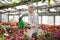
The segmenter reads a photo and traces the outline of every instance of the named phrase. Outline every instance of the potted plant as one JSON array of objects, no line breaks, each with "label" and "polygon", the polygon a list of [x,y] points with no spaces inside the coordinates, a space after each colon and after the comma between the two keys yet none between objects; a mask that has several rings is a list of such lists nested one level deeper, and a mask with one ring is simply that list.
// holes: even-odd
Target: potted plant
[{"label": "potted plant", "polygon": [[37,37],[38,39],[36,40],[43,40],[43,38],[45,34],[43,30],[41,29],[39,29],[37,33]]}]

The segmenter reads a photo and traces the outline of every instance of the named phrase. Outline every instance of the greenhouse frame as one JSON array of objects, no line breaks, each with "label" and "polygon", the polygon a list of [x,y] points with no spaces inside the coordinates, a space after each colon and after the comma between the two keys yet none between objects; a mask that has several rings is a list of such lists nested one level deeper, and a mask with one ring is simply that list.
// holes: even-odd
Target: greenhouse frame
[{"label": "greenhouse frame", "polygon": [[60,0],[0,0],[0,40],[60,40]]}]

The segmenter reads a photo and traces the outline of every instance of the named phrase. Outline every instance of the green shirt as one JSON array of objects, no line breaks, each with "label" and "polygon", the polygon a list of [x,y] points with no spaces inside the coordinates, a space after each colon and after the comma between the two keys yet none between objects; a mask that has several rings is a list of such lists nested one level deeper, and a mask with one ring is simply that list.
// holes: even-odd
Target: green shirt
[{"label": "green shirt", "polygon": [[23,29],[24,27],[24,21],[22,20],[20,21],[19,22],[18,28],[20,29]]}]

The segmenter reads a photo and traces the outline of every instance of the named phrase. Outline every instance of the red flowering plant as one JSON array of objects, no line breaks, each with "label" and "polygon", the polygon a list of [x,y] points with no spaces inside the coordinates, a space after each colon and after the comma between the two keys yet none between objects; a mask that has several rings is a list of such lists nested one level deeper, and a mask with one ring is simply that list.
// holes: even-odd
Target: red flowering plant
[{"label": "red flowering plant", "polygon": [[11,36],[7,36],[6,35],[5,40],[13,40],[15,38]]},{"label": "red flowering plant", "polygon": [[10,29],[7,28],[8,33],[9,35],[14,37],[18,36],[18,28],[8,28]]},{"label": "red flowering plant", "polygon": [[60,30],[60,25],[56,25],[56,28]]},{"label": "red flowering plant", "polygon": [[49,35],[52,37],[56,40],[60,40],[60,30],[52,30],[51,34]]},{"label": "red flowering plant", "polygon": [[45,33],[45,40],[60,40],[60,30],[59,30],[55,28],[54,30],[54,28],[51,30],[46,30]]},{"label": "red flowering plant", "polygon": [[5,37],[4,34],[6,30],[5,26],[4,25],[0,25],[0,40],[4,40]]},{"label": "red flowering plant", "polygon": [[[5,34],[6,36],[5,35],[5,40],[12,40],[17,39],[18,35],[18,28],[7,28],[6,31],[7,29],[7,33]],[[7,36],[7,34],[8,34],[8,35]]]}]

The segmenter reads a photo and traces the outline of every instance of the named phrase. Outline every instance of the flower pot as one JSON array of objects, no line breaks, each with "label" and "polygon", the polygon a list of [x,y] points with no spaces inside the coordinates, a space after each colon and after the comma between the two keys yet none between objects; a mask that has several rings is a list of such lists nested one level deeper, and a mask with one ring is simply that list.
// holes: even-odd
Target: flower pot
[{"label": "flower pot", "polygon": [[38,38],[37,40],[44,40],[42,38]]}]

